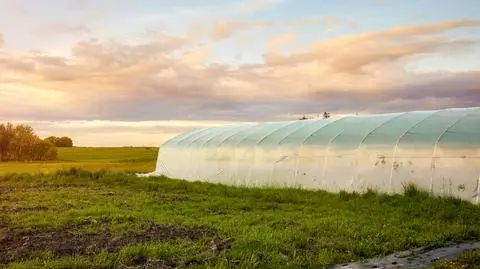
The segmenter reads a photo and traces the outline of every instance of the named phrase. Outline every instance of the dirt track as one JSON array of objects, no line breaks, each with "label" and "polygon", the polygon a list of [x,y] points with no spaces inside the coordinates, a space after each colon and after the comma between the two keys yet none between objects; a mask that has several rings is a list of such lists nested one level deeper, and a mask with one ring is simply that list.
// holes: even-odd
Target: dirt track
[{"label": "dirt track", "polygon": [[452,260],[458,257],[462,252],[478,249],[480,249],[480,242],[461,243],[455,242],[449,242],[444,245],[439,247],[433,246],[429,246],[406,251],[399,252],[385,257],[371,259],[367,261],[338,265],[332,268],[335,269],[357,269],[376,268],[380,269],[426,268],[436,261],[439,260]]}]

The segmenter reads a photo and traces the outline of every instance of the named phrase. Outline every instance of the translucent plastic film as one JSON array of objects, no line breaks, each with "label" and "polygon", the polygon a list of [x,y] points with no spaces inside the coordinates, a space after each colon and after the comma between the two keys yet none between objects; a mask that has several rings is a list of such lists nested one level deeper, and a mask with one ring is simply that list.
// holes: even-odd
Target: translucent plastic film
[{"label": "translucent plastic film", "polygon": [[320,189],[335,192],[341,190],[362,192],[368,188],[374,188],[383,192],[400,192],[406,183],[413,183],[420,187],[440,195],[452,195],[478,203],[480,194],[480,109],[479,107],[371,115],[351,116],[336,118],[230,125],[191,131],[180,135],[167,142],[160,148],[155,175],[161,174],[176,178],[252,186],[284,186]]}]

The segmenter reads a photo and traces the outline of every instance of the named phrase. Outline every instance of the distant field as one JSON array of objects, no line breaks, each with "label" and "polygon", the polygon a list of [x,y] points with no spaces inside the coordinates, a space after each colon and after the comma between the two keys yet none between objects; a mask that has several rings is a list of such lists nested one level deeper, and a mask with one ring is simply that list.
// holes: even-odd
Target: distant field
[{"label": "distant field", "polygon": [[0,163],[0,174],[11,173],[15,172],[20,173],[53,172],[59,169],[66,169],[72,167],[76,167],[92,171],[103,169],[108,169],[116,171],[149,172],[155,170],[155,164],[158,152],[158,148],[152,147],[147,148],[143,147],[127,147],[105,148],[75,147],[73,148],[58,148],[59,160],[54,162],[16,162]]}]

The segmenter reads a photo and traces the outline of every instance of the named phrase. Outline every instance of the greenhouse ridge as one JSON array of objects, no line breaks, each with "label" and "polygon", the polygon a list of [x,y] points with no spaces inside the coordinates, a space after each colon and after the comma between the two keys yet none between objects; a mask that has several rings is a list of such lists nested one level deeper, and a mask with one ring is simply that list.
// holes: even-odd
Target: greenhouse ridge
[{"label": "greenhouse ridge", "polygon": [[278,122],[236,124],[196,130],[184,133],[166,142],[160,149],[156,170],[152,175],[162,175],[189,180],[198,180],[235,185],[258,186],[287,186],[320,189],[335,192],[342,190],[351,191],[364,191],[371,188],[384,192],[401,192],[405,183],[413,183],[436,194],[443,195],[454,195],[473,202],[479,202],[480,160],[480,107],[417,111],[383,114],[339,117]]}]

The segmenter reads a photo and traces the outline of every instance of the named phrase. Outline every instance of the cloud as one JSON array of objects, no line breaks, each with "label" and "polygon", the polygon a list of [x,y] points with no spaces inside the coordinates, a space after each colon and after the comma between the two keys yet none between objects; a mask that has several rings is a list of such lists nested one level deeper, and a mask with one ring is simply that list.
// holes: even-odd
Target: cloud
[{"label": "cloud", "polygon": [[289,33],[283,35],[275,36],[271,38],[267,41],[267,45],[269,49],[269,51],[274,50],[279,47],[283,46],[290,43],[294,41],[298,38],[297,34],[293,33]]},{"label": "cloud", "polygon": [[231,37],[234,33],[247,30],[254,30],[263,28],[271,24],[265,21],[254,22],[246,21],[219,21],[214,24],[212,35],[212,38],[217,41],[225,39]]},{"label": "cloud", "polygon": [[314,61],[322,64],[335,73],[348,73],[352,74],[365,71],[365,68],[377,64],[394,62],[408,57],[430,53],[443,49],[463,47],[474,44],[478,41],[472,40],[463,40],[461,41],[435,36],[444,31],[464,27],[473,27],[480,26],[480,21],[476,20],[466,20],[464,21],[450,21],[424,25],[399,27],[386,30],[346,36],[319,42],[313,45],[310,51],[293,53],[289,55],[282,55],[278,53],[271,52],[264,55],[265,60],[268,65],[276,66],[281,65],[285,66]]},{"label": "cloud", "polygon": [[393,110],[406,111],[416,109],[432,109],[452,107],[457,107],[480,106],[480,72],[466,72],[464,73],[440,73],[425,75],[416,74],[413,78],[413,82],[409,83],[394,85],[386,89],[381,88],[375,91],[360,92],[352,90],[322,90],[314,91],[308,96],[313,100],[334,104],[337,110],[342,103],[348,106],[347,110],[365,110],[368,108],[369,112],[386,112],[392,110],[392,104],[400,104],[398,107],[394,105]]},{"label": "cloud", "polygon": [[330,16],[326,16],[328,17],[316,18],[305,18],[288,21],[285,23],[290,26],[297,27],[315,26],[317,25],[328,26],[328,27],[340,25],[343,21],[338,17]]},{"label": "cloud", "polygon": [[90,4],[91,4],[89,0],[69,0],[69,7],[74,10],[83,9],[87,8]]},{"label": "cloud", "polygon": [[2,48],[4,46],[5,42],[4,38],[1,32],[0,34],[0,48]]},{"label": "cloud", "polygon": [[[60,57],[39,52],[18,53],[0,51],[0,101],[0,115],[13,119],[47,120],[51,121],[104,119],[126,121],[171,120],[185,120],[266,121],[297,114],[330,111],[336,113],[401,111],[417,109],[480,105],[480,76],[479,72],[461,73],[446,73],[436,72],[423,74],[405,70],[405,66],[426,54],[441,54],[445,50],[462,50],[476,45],[477,40],[453,39],[443,32],[463,27],[474,27],[478,25],[476,21],[454,21],[423,25],[402,27],[336,38],[315,43],[306,51],[299,51],[286,55],[275,52],[266,53],[264,62],[236,67],[208,62],[212,48],[209,44],[192,43],[191,39],[180,36],[158,35],[143,43],[125,43],[112,41],[90,40],[78,42],[72,46],[71,57]],[[290,38],[278,38],[276,45]]]},{"label": "cloud", "polygon": [[1,2],[0,3],[0,7],[5,9],[14,14],[23,18],[31,16],[32,14],[31,10],[29,10],[26,6],[25,2],[21,1],[3,1]]},{"label": "cloud", "polygon": [[77,35],[90,34],[91,32],[90,28],[83,24],[77,24],[62,22],[53,22],[44,24],[37,26],[31,32],[37,35]]},{"label": "cloud", "polygon": [[114,68],[118,70],[123,69],[138,67],[140,63],[144,63],[148,62],[153,65],[168,61],[166,54],[179,49],[188,44],[188,39],[180,36],[163,36],[163,37],[143,43],[135,44],[123,44],[115,41],[103,42],[98,42],[95,40],[84,41],[76,43],[72,48],[72,56],[86,64],[92,65],[100,71],[107,71],[106,68]]},{"label": "cloud", "polygon": [[185,64],[189,66],[197,66],[203,64],[210,56],[212,48],[206,45],[201,47],[185,52],[180,59],[181,63]]}]

